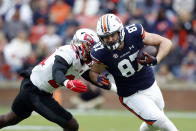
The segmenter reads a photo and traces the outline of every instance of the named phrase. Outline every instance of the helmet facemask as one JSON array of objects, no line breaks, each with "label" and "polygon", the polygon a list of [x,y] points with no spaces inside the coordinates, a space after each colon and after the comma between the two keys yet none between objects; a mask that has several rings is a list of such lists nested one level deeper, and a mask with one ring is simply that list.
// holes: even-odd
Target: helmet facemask
[{"label": "helmet facemask", "polygon": [[104,41],[104,37],[107,37],[114,34],[115,33],[116,33],[115,31],[114,33],[103,36],[99,36],[102,43],[110,50],[112,50],[112,51],[117,49],[118,47],[119,49],[119,45],[120,47],[122,40],[121,42],[120,32],[117,32],[118,33],[118,37],[116,41],[108,42],[107,43]]},{"label": "helmet facemask", "polygon": [[[122,22],[121,21],[118,17],[113,14],[106,14],[102,16],[101,16],[98,21],[97,24],[97,33],[100,38],[102,42],[108,49],[113,51],[114,50],[115,50],[120,46],[124,39],[124,35],[125,35]],[[105,43],[103,40],[103,38],[113,34],[115,33],[118,32],[118,36],[119,38],[115,41],[111,43]]]}]

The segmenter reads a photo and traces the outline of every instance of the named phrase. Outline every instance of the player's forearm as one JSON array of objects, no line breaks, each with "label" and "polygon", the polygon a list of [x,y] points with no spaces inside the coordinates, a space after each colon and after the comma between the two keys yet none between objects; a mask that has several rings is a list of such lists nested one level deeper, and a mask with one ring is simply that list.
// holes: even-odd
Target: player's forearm
[{"label": "player's forearm", "polygon": [[159,64],[160,62],[169,52],[172,46],[172,44],[171,40],[167,39],[168,38],[163,38],[163,39],[160,44],[159,46],[159,50],[157,56],[156,55],[157,61]]},{"label": "player's forearm", "polygon": [[89,72],[89,76],[91,80],[92,81],[97,84],[98,84],[97,80],[99,73],[97,73],[92,70]]}]

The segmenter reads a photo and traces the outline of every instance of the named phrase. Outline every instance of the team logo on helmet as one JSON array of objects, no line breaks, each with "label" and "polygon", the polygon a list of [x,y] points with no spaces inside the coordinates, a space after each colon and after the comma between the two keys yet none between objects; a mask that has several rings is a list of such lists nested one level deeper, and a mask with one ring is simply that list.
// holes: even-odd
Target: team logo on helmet
[{"label": "team logo on helmet", "polygon": [[80,59],[81,59],[86,63],[90,62],[91,60],[90,53],[91,47],[92,47],[94,43],[99,41],[99,39],[97,35],[94,31],[89,29],[83,28],[84,29],[80,29],[77,31],[76,32],[73,38],[72,43],[72,44],[77,47],[75,48],[77,53],[78,54],[79,54]]}]

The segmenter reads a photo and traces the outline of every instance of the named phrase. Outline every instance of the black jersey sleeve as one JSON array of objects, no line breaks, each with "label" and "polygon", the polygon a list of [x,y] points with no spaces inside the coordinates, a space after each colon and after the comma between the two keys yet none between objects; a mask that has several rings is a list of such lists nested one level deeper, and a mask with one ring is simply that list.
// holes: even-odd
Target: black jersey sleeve
[{"label": "black jersey sleeve", "polygon": [[71,65],[70,65],[60,56],[56,55],[55,58],[54,63],[52,69],[52,75],[54,80],[59,84],[63,86],[64,85],[63,83],[66,79],[65,75],[67,71]]}]

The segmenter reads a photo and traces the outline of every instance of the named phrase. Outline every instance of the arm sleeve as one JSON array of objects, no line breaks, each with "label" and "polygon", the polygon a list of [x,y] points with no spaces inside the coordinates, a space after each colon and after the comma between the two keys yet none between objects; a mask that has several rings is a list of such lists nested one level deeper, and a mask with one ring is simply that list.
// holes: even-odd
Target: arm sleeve
[{"label": "arm sleeve", "polygon": [[71,65],[70,65],[60,56],[56,55],[55,58],[54,63],[52,69],[52,74],[53,78],[58,84],[63,86],[64,85],[63,83],[66,79],[65,75],[67,71]]}]

